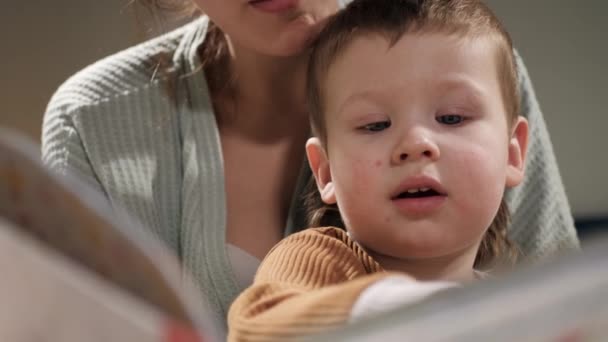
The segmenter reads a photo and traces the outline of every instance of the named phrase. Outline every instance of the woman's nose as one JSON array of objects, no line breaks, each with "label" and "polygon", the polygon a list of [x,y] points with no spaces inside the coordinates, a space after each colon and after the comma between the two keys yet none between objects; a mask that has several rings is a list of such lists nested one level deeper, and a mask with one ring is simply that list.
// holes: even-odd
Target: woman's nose
[{"label": "woman's nose", "polygon": [[421,159],[427,159],[431,161],[437,160],[440,156],[440,151],[438,145],[427,135],[420,133],[410,132],[400,140],[395,149],[392,156],[392,162],[395,164],[399,164],[408,161],[415,161]]}]

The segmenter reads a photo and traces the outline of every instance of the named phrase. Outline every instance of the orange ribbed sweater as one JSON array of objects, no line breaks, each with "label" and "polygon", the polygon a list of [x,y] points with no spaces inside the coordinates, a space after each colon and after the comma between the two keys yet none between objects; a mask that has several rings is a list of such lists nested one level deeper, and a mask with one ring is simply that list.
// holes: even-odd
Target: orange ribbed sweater
[{"label": "orange ribbed sweater", "polygon": [[322,331],[345,323],[349,317],[351,309],[362,291],[375,282],[392,274],[384,271],[380,265],[357,244],[347,236],[345,231],[331,227],[309,229],[290,236],[275,246],[264,259],[257,272],[253,284],[238,297],[231,306],[228,316],[229,333],[228,341],[237,341],[283,340]]}]

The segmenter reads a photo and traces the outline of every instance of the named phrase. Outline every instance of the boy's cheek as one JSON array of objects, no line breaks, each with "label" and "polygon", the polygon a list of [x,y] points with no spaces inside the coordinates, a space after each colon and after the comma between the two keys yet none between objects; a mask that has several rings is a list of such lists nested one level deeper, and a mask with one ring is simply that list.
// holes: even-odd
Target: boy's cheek
[{"label": "boy's cheek", "polygon": [[374,160],[357,159],[353,161],[345,171],[347,173],[346,177],[348,177],[349,188],[359,196],[364,195],[370,195],[377,187],[379,179],[383,179],[384,178],[382,174],[376,166],[376,161]]}]

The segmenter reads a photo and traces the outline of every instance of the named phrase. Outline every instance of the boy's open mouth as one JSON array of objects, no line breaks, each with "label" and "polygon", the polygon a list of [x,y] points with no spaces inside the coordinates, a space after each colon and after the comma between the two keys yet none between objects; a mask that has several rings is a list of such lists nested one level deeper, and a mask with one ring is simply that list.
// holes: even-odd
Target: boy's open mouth
[{"label": "boy's open mouth", "polygon": [[408,177],[399,185],[391,195],[391,200],[395,201],[399,200],[416,199],[430,199],[442,197],[447,197],[447,193],[440,181],[433,177],[423,174]]},{"label": "boy's open mouth", "polygon": [[416,189],[410,189],[406,191],[400,193],[392,199],[403,199],[418,198],[422,198],[436,196],[440,196],[441,194],[433,189],[431,188],[420,188]]},{"label": "boy's open mouth", "polygon": [[403,192],[399,194],[394,198],[392,199],[416,198],[420,198],[436,196],[442,195],[433,189],[429,188],[421,188],[419,189],[411,189]]}]

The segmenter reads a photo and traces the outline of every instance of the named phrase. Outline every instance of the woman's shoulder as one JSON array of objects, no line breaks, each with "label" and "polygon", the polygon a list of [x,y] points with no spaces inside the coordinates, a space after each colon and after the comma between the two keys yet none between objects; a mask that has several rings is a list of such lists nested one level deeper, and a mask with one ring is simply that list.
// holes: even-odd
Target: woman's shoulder
[{"label": "woman's shoulder", "polygon": [[101,59],[89,65],[68,78],[56,91],[52,97],[47,108],[47,113],[61,107],[61,112],[66,113],[78,108],[95,106],[121,98],[135,95],[142,89],[158,86],[165,81],[161,69],[168,70],[178,69],[188,51],[182,47],[189,44],[206,29],[207,22],[206,18],[202,17],[172,31],[133,46]]}]

